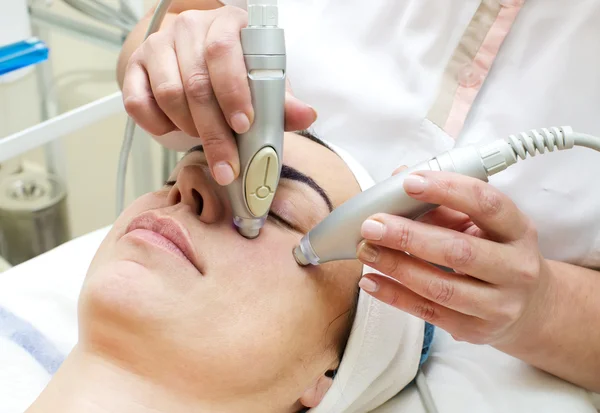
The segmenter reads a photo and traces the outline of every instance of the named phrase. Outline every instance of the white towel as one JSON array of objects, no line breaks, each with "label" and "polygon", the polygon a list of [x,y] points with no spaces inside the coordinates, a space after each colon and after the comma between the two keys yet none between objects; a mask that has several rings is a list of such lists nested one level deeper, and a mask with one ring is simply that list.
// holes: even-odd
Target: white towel
[{"label": "white towel", "polygon": [[[380,406],[392,398],[415,378],[419,365],[424,336],[424,322],[379,301],[361,290],[351,334],[339,369],[332,386],[319,406],[310,410],[311,413],[365,413]],[[375,184],[367,171],[343,149],[327,143],[344,160],[354,174],[363,191]],[[376,272],[365,265],[362,274]]]},{"label": "white towel", "polygon": [[21,413],[27,409],[45,387],[58,367],[77,342],[77,301],[82,283],[90,262],[101,242],[108,232],[106,228],[67,243],[45,254],[0,274],[0,413]]}]

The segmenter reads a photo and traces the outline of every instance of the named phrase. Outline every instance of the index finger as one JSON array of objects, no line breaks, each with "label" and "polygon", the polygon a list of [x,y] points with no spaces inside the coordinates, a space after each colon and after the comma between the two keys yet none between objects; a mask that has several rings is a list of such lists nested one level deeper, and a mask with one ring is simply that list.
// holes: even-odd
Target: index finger
[{"label": "index finger", "polygon": [[521,239],[530,230],[530,224],[528,219],[508,197],[486,182],[470,177],[454,173],[444,172],[418,171],[405,179],[404,188],[409,196],[425,202],[444,206],[468,215],[475,225],[489,234],[491,239],[501,242],[509,242]]},{"label": "index finger", "polygon": [[214,93],[204,53],[204,42],[206,33],[196,29],[210,24],[211,15],[197,13],[189,17],[176,31],[176,42],[179,65],[186,96],[193,121],[205,151],[208,164],[215,179],[222,186],[228,185],[239,175],[239,158],[236,143],[234,139],[233,132],[226,121]]},{"label": "index finger", "polygon": [[205,43],[205,57],[215,96],[230,127],[239,134],[247,133],[254,118],[251,96],[240,36],[241,29],[247,25],[247,17],[239,8],[232,8],[224,11],[213,21],[208,31]]}]

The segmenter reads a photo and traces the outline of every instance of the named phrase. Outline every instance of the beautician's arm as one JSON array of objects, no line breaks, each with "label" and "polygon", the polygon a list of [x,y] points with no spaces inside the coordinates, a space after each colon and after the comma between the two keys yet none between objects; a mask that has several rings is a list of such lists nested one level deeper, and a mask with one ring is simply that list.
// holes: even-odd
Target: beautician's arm
[{"label": "beautician's arm", "polygon": [[600,273],[589,269],[554,261],[546,260],[552,281],[546,302],[539,314],[539,319],[529,326],[515,341],[497,346],[498,349],[519,358],[528,363],[595,392],[600,392]]}]

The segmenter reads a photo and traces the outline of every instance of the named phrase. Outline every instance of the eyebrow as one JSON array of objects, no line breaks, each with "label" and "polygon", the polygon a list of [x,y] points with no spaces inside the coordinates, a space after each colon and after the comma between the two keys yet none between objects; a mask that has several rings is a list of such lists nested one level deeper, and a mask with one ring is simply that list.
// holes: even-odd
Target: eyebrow
[{"label": "eyebrow", "polygon": [[[334,208],[331,199],[325,190],[310,177],[298,170],[290,166],[286,165],[282,165],[281,175],[280,178],[282,179],[286,179],[302,183],[308,186],[312,189],[319,194],[326,204],[330,212],[332,212]],[[185,153],[184,157],[194,152],[200,152],[204,153],[203,145],[199,145],[192,148]]]}]

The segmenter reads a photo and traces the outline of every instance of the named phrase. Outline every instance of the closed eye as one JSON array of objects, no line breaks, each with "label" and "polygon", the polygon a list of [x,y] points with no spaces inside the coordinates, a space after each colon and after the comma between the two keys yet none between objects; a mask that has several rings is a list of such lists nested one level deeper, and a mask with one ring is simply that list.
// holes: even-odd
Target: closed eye
[{"label": "closed eye", "polygon": [[[302,232],[287,221],[282,218],[276,214],[272,211],[269,211],[268,217],[272,219],[272,220],[290,230],[297,232]],[[164,186],[171,187],[175,185],[177,181],[168,181],[164,183]]]}]

